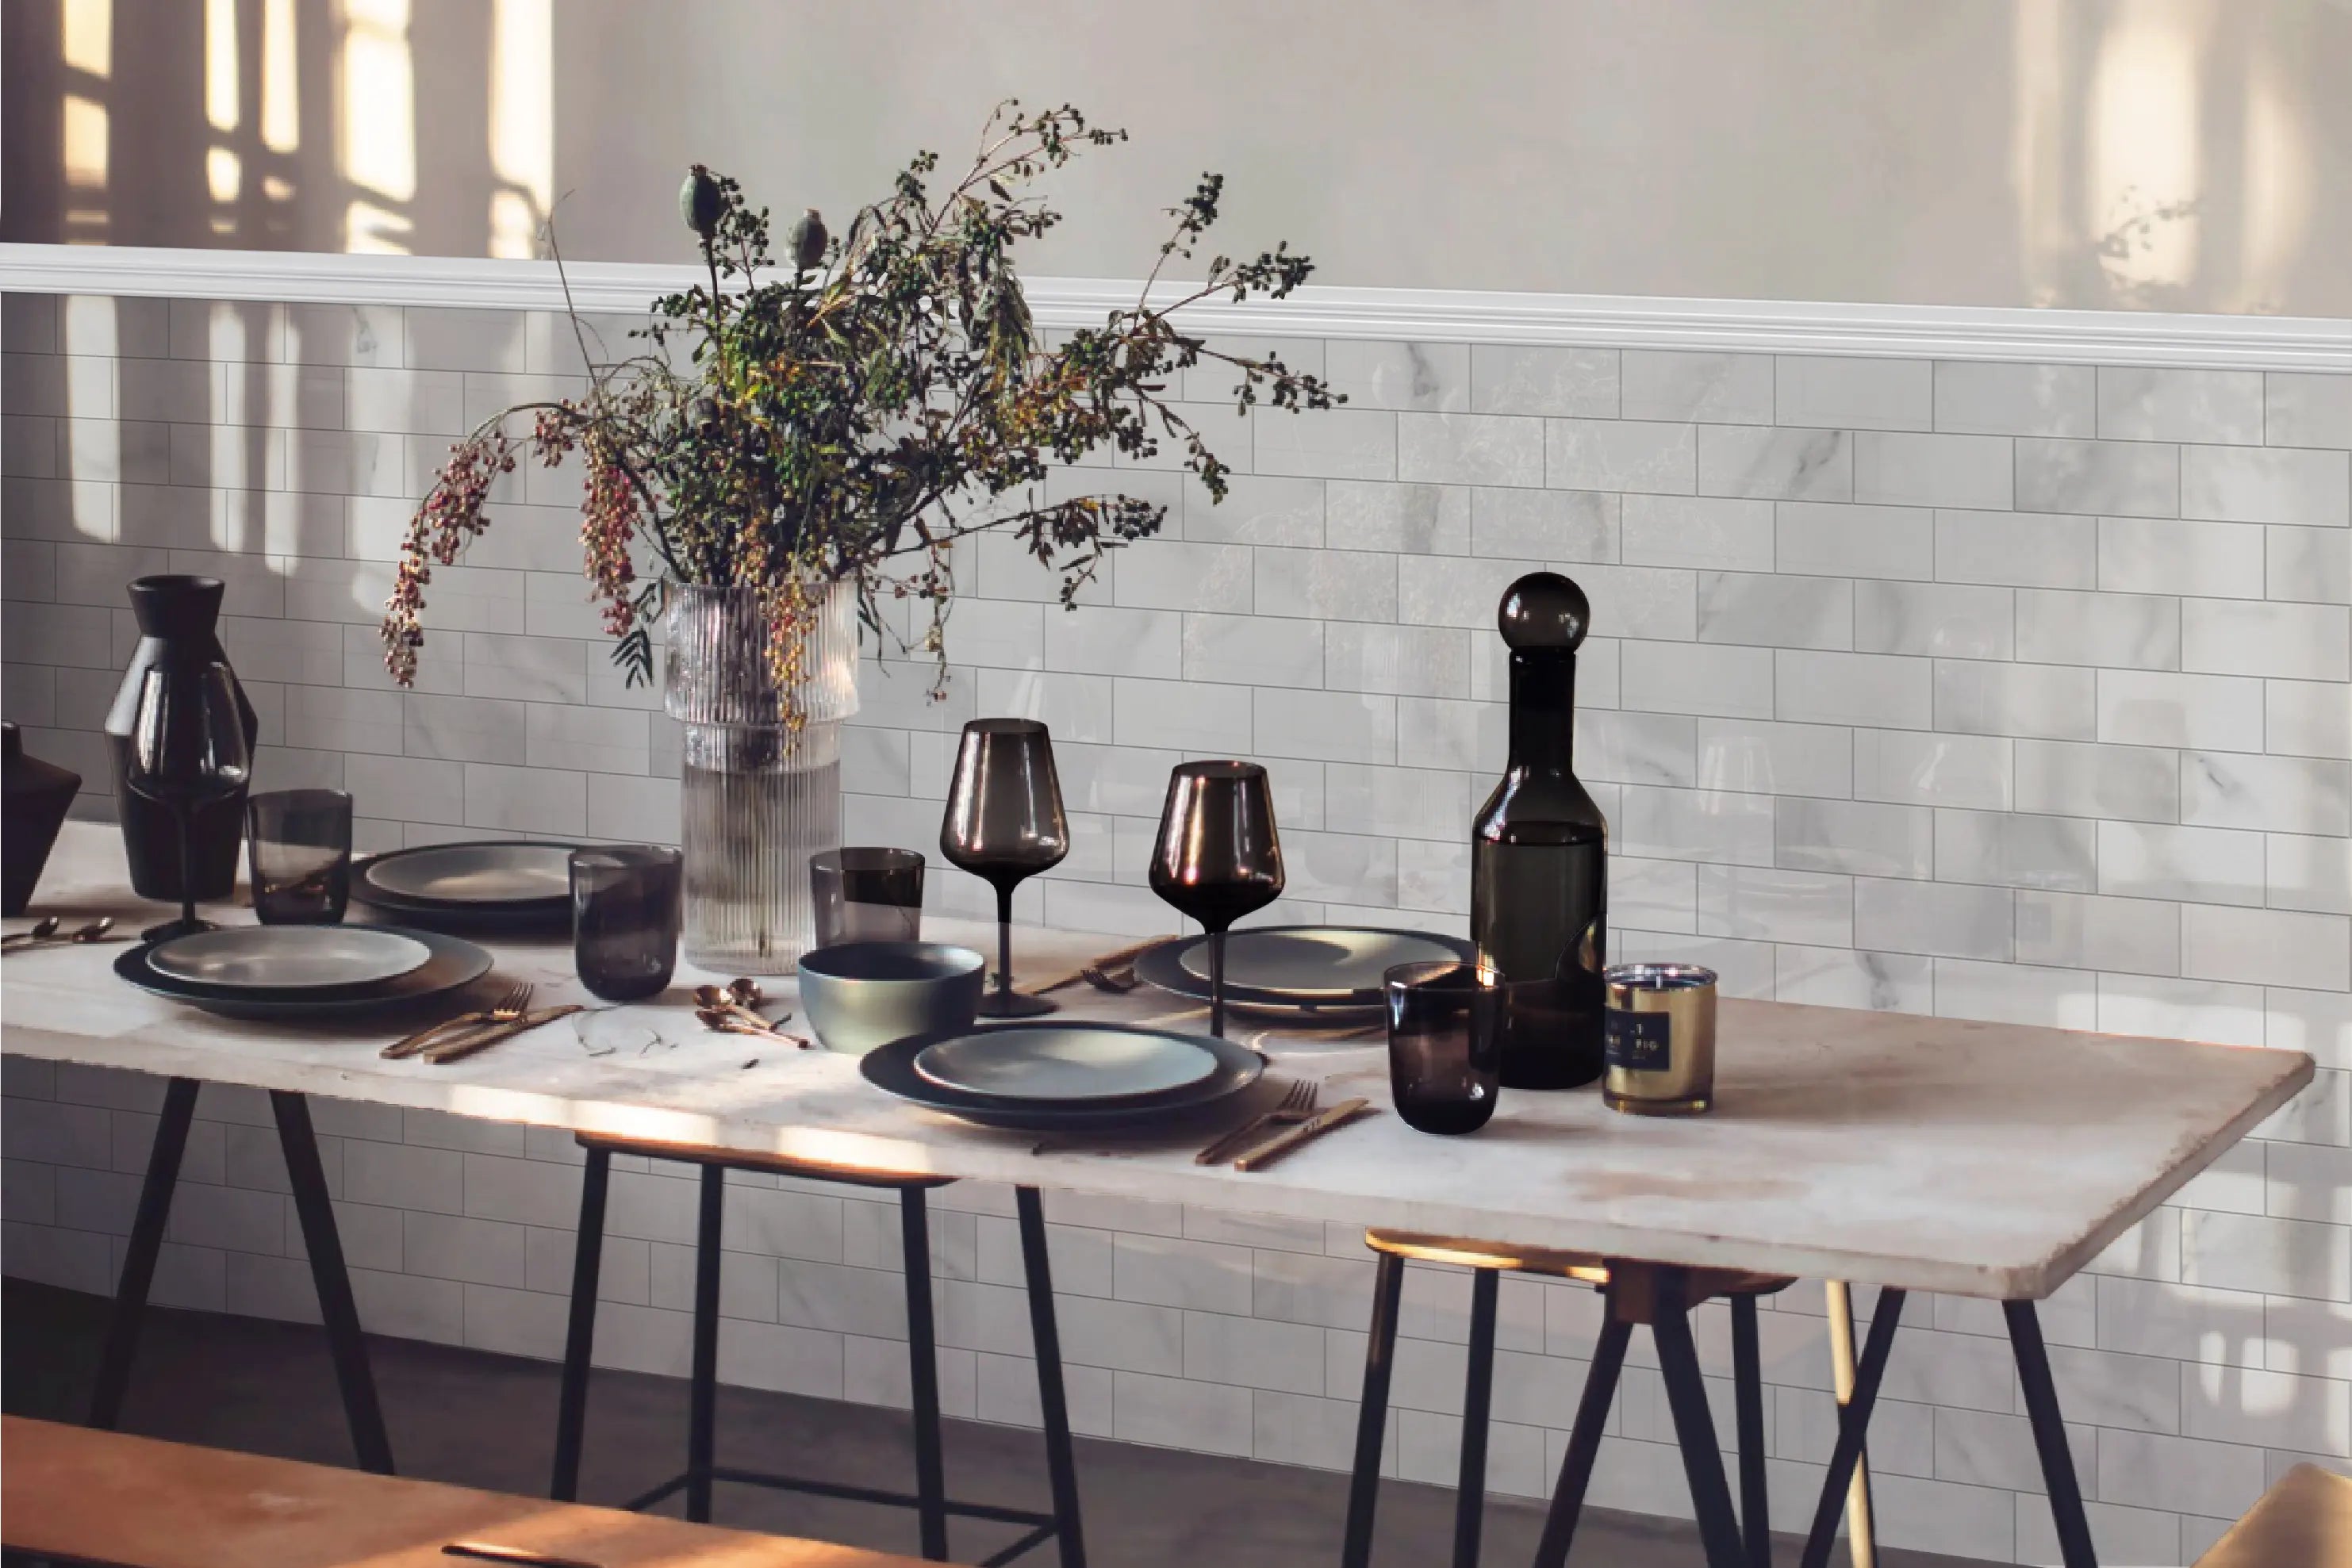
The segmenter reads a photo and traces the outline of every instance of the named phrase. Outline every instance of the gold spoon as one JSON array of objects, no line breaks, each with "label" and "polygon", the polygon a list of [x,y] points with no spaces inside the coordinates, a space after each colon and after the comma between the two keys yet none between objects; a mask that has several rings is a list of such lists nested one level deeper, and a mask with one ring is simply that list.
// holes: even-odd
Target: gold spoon
[{"label": "gold spoon", "polygon": [[59,916],[52,915],[41,919],[25,932],[8,935],[4,940],[9,945],[30,944],[44,941],[53,936],[62,924]]},{"label": "gold spoon", "polygon": [[706,1027],[720,1032],[730,1032],[790,1042],[802,1049],[808,1049],[809,1040],[761,1020],[748,1021],[745,1014],[719,1008],[699,1008],[695,1015]]},{"label": "gold spoon", "polygon": [[724,988],[706,984],[696,988],[694,996],[699,1009],[729,1014],[763,1030],[772,1029],[777,1020],[771,1020],[754,1010],[754,1004],[762,998],[756,982],[740,978]]},{"label": "gold spoon", "polygon": [[100,919],[71,933],[67,940],[79,944],[98,942],[103,940],[111,930],[116,923],[114,917],[109,916]]}]

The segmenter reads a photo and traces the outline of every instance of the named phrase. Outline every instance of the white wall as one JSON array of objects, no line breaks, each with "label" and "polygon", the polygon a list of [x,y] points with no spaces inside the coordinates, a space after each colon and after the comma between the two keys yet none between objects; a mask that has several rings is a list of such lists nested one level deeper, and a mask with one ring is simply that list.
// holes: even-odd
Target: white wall
[{"label": "white wall", "polygon": [[1167,207],[1207,168],[1231,175],[1228,245],[1253,249],[1286,236],[1339,285],[2352,315],[2352,8],[2335,0],[1194,0],[1156,6],[1082,0],[309,0],[154,5],[147,0],[7,0],[5,238],[518,255],[555,196],[572,254],[617,259],[688,259],[672,194],[689,161],[733,170],[778,211],[854,209],[919,145],[962,155],[995,100],[1074,101],[1137,140],[1070,172],[1059,188],[1074,220],[1034,253],[1033,273],[1132,277],[1149,265]]}]

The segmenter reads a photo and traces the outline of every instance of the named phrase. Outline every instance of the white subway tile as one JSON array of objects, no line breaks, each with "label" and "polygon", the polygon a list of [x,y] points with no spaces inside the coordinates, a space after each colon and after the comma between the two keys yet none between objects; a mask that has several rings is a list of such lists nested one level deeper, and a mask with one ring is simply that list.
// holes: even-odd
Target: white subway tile
[{"label": "white subway tile", "polygon": [[[1255,750],[1262,755],[1387,764],[1399,759],[1400,724],[1396,698],[1378,694],[1292,690],[1263,686],[1255,693]],[[1172,742],[1166,729],[1149,723],[1138,712],[1133,733],[1121,733],[1123,744]],[[1244,726],[1249,722],[1252,703],[1246,688],[1221,688],[1243,694],[1232,700]],[[1122,699],[1130,684],[1122,682]]]},{"label": "white subway tile", "polygon": [[2181,639],[2179,608],[2177,599],[2116,593],[2021,590],[2016,594],[2016,658],[2039,663],[2165,670],[2179,668]]},{"label": "white subway tile", "polygon": [[1243,755],[1251,746],[1252,693],[1249,687],[1181,682],[1149,681],[1119,677],[1115,682],[1116,739],[1121,745],[1166,747],[1210,755]]},{"label": "white subway tile", "polygon": [[2352,832],[2352,764],[2323,759],[2190,751],[2183,756],[2181,821],[2195,825],[2337,835]]},{"label": "white subway tile", "polygon": [[2182,667],[2187,670],[2219,674],[2272,675],[2293,679],[2342,683],[2352,678],[2352,612],[2337,605],[2282,603],[2234,600],[2187,599],[2182,603]]},{"label": "white subway tile", "polygon": [[[1320,543],[1338,550],[1374,550],[1419,555],[1461,554],[1471,547],[1473,491],[1461,486],[1332,480],[1324,482],[1323,537],[1319,540],[1266,539],[1251,541],[1274,544]],[[1519,495],[1525,492],[1496,491],[1496,495]],[[1481,551],[1510,555],[1510,550]]]},{"label": "white subway tile", "polygon": [[1937,361],[1934,370],[1934,425],[1937,431],[1967,434],[2084,437],[2096,434],[2095,370],[2088,366],[2004,363],[1987,361]]},{"label": "white subway tile", "polygon": [[1542,486],[1545,474],[1543,425],[1537,419],[1499,414],[1435,413],[1407,413],[1397,415],[1397,477],[1402,481],[1496,486]]},{"label": "white subway tile", "polygon": [[2039,510],[2078,509],[2043,506],[2015,494],[2011,439],[2000,436],[1927,434],[1863,431],[1854,435],[1854,500],[1866,505],[2006,510],[2015,500]]},{"label": "white subway tile", "polygon": [[2012,803],[2011,741],[1992,737],[1939,735],[1925,731],[1892,731],[1858,728],[1853,737],[1853,794],[1855,799],[1921,805],[1966,807],[2003,811]]},{"label": "white subway tile", "polygon": [[1357,622],[1388,622],[1396,619],[1401,557],[1384,552],[1262,549],[1255,550],[1255,597],[1252,604],[1246,578],[1238,594],[1222,595],[1228,602],[1177,605],[1188,608]]},{"label": "white subway tile", "polygon": [[1705,788],[1789,796],[1843,797],[1852,794],[1852,733],[1845,728],[1702,717],[1694,725],[1696,783]]},{"label": "white subway tile", "polygon": [[2341,684],[2293,682],[2273,679],[2265,682],[2265,748],[2282,754],[2352,758],[2352,689]]},{"label": "white subway tile", "polygon": [[1935,513],[1935,575],[1939,580],[2032,588],[2090,589],[2098,585],[2098,520],[2058,514],[1944,510]]},{"label": "white subway tile", "polygon": [[2127,745],[2189,747],[2252,752],[2262,749],[2262,707],[2256,681],[2240,677],[2105,669],[2098,675],[2098,731],[2101,741]]},{"label": "white subway tile", "polygon": [[1927,660],[1869,654],[1783,650],[1775,652],[1776,695],[1774,716],[1790,721],[1926,728],[1932,723],[1932,664]]},{"label": "white subway tile", "polygon": [[2159,822],[2174,821],[2179,818],[2179,770],[2177,752],[2167,749],[2022,741],[2014,749],[2019,809],[2085,817],[2116,817]]},{"label": "white subway tile", "polygon": [[[1467,409],[1472,378],[1471,349],[1466,345],[1333,339],[1325,344],[1325,375],[1334,391],[1346,396],[1349,408],[1454,412]],[[1481,412],[1515,413],[1534,411],[1502,408]]]},{"label": "white subway tile", "polygon": [[1686,716],[1603,709],[1580,707],[1575,716],[1574,740],[1578,771],[1584,779],[1687,787],[1695,781],[1695,720]]},{"label": "white subway tile", "polygon": [[[1566,572],[1586,591],[1593,612],[1593,626],[1603,637],[1687,641],[1696,635],[1696,573],[1683,569],[1568,563]],[[1588,642],[1581,652],[1580,674],[1589,694],[1599,650],[1598,641]],[[1476,627],[1482,633],[1494,624],[1491,614]],[[1487,640],[1487,651],[1499,654],[1499,640]],[[1503,684],[1498,682],[1496,695],[1503,695]]]},{"label": "white subway tile", "polygon": [[2021,509],[2068,513],[2149,517],[2180,516],[2180,449],[2168,444],[2021,438],[2016,444],[2016,505]]},{"label": "white subway tile", "polygon": [[1146,539],[1122,549],[1112,598],[1118,606],[1142,609],[1205,611],[1246,613],[1252,609],[1252,580],[1256,552],[1248,547]]},{"label": "white subway tile", "polygon": [[2352,923],[2341,915],[2190,904],[2182,909],[2182,973],[2188,977],[2320,989],[2352,989]]},{"label": "white subway tile", "polygon": [[1934,676],[1934,716],[1937,728],[1950,732],[2061,739],[2088,739],[2095,735],[2095,671],[2079,667],[1937,660]]},{"label": "white subway tile", "polygon": [[1443,491],[1443,495],[1466,497],[1470,549],[1475,555],[1576,562],[1613,562],[1620,559],[1620,522],[1622,497],[1588,491],[1481,488],[1471,491]]},{"label": "white subway tile", "polygon": [[1886,881],[1864,877],[1855,882],[1855,940],[1869,948],[2006,962],[2013,956],[2013,909],[2009,889],[1905,881]]},{"label": "white subway tile", "polygon": [[2270,907],[2330,914],[2352,914],[2352,839],[2272,833],[2266,838],[2266,877]]},{"label": "white subway tile", "polygon": [[1335,831],[1394,838],[1445,840],[1464,834],[1474,805],[1469,775],[1451,771],[1335,763],[1325,769],[1326,822]]},{"label": "white subway tile", "polygon": [[1770,424],[1774,419],[1774,360],[1770,355],[1628,350],[1622,354],[1622,417],[1627,420]]},{"label": "white subway tile", "polygon": [[1913,507],[1846,506],[1786,501],[1776,504],[1776,566],[1780,572],[1927,580],[1936,574],[1931,511]]},{"label": "white subway tile", "polygon": [[1699,641],[1850,651],[1853,637],[1853,584],[1846,580],[1738,572],[1701,571],[1697,576],[1696,633]]},{"label": "white subway tile", "polygon": [[2099,522],[2099,588],[2111,592],[2193,594],[2260,600],[2264,589],[2263,530],[2251,526],[2191,521],[2106,517]]},{"label": "white subway tile", "polygon": [[2061,892],[2022,889],[2016,894],[2017,956],[2020,963],[2170,977],[2179,973],[2179,905],[2151,900],[2076,895]]},{"label": "white subway tile", "polygon": [[1710,790],[1683,790],[1629,785],[1624,789],[1622,809],[1611,819],[1624,853],[1660,860],[1690,860],[1765,867],[1773,863],[1773,802],[1771,798]]},{"label": "white subway tile", "polygon": [[1841,430],[1717,425],[1698,427],[1697,488],[1704,495],[1831,502],[1853,500],[1853,455],[1848,434]]},{"label": "white subway tile", "polygon": [[1480,558],[1449,559],[1437,558],[1402,565],[1398,573],[1396,620],[1406,625],[1443,625],[1488,632],[1496,625],[1496,606],[1513,580],[1540,568],[1531,561]]},{"label": "white subway tile", "polygon": [[1649,860],[1614,852],[1608,857],[1610,912],[1613,923],[1627,928],[1664,932],[1696,932],[1696,865],[1692,862]]},{"label": "white subway tile", "polygon": [[1619,357],[1617,350],[1479,345],[1470,351],[1473,407],[1484,413],[1611,418],[1619,415]]},{"label": "white subway tile", "polygon": [[1930,809],[1854,801],[1782,797],[1775,802],[1775,862],[1786,868],[1878,876],[1926,878],[1932,874],[1933,814]]},{"label": "white subway tile", "polygon": [[1932,426],[1932,366],[1925,361],[1782,355],[1776,358],[1775,420],[1782,425],[1817,425],[1864,429],[1926,431]]},{"label": "white subway tile", "polygon": [[2273,601],[2352,604],[2352,530],[2273,526],[2266,528],[2266,595]]},{"label": "white subway tile", "polygon": [[2114,440],[2222,443],[2260,444],[2264,437],[2263,377],[2261,371],[2197,370],[2108,366],[2098,369],[2098,436]]},{"label": "white subway tile", "polygon": [[1263,474],[1349,479],[1391,479],[1397,476],[1398,429],[1396,414],[1383,410],[1342,408],[1296,413],[1261,406],[1254,414],[1254,471]]},{"label": "white subway tile", "polygon": [[2182,1214],[2182,1281],[2187,1283],[2265,1291],[2272,1294],[2336,1301],[2352,1300],[2352,1228],[2312,1222],[2190,1209]]},{"label": "white subway tile", "polygon": [[1783,1002],[1924,1014],[1934,1011],[1933,959],[1922,956],[1853,950],[1848,947],[1820,947],[1783,945],[1775,949],[1775,998]]},{"label": "white subway tile", "polygon": [[2095,885],[2095,824],[2076,819],[1983,810],[1937,810],[1936,872],[1938,880],[1998,883],[2024,888],[2087,893]]},{"label": "white subway tile", "polygon": [[1774,716],[1772,653],[1745,647],[1655,642],[1627,642],[1622,651],[1621,701],[1633,710],[1702,714],[1738,718],[1769,719]]},{"label": "white subway tile", "polygon": [[1628,565],[1761,572],[1771,570],[1774,556],[1774,513],[1769,504],[1763,501],[1634,495],[1623,498],[1622,557]]},{"label": "white subway tile", "polygon": [[2260,906],[2264,900],[2263,843],[2259,833],[2192,827],[2179,827],[2108,821],[2098,824],[2099,892],[2120,896]]},{"label": "white subway tile", "polygon": [[1702,864],[1696,868],[1696,909],[1697,934],[1842,948],[1851,946],[1853,932],[1853,882],[1848,877],[1748,865]]},{"label": "white subway tile", "polygon": [[1250,1390],[1118,1370],[1115,1375],[1115,1434],[1118,1440],[1247,1457],[1252,1451],[1255,1427]]},{"label": "white subway tile", "polygon": [[1323,675],[1323,626],[1315,621],[1191,613],[1184,616],[1182,676],[1190,680],[1250,685],[1320,687]]},{"label": "white subway tile", "polygon": [[1553,419],[1547,422],[1546,484],[1554,488],[1689,495],[1695,491],[1696,481],[1696,428],[1691,424],[1619,420]]},{"label": "white subway tile", "polygon": [[2180,512],[2182,516],[2241,521],[2342,528],[2352,525],[2352,453],[2281,447],[2248,448],[2188,446],[2181,449]]},{"label": "white subway tile", "polygon": [[1463,697],[1469,693],[1472,632],[1465,629],[1415,627],[1333,622],[1325,623],[1325,685],[1329,689],[1428,696]]},{"label": "white subway tile", "polygon": [[2352,447],[2352,376],[2272,371],[2266,374],[2264,438],[2269,444],[2297,447]]},{"label": "white subway tile", "polygon": [[1930,654],[1948,658],[2008,659],[2014,650],[2014,597],[2009,589],[1866,580],[1855,585],[1854,647],[1860,652]]}]

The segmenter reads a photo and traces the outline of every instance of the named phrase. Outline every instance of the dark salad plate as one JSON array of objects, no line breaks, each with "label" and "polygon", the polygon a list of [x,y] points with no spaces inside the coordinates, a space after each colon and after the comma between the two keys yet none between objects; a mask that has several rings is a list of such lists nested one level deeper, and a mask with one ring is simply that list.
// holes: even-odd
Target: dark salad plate
[{"label": "dark salad plate", "polygon": [[[984,1028],[920,1034],[891,1042],[865,1054],[859,1063],[862,1075],[876,1086],[898,1097],[982,1125],[1033,1132],[1098,1131],[1134,1128],[1180,1118],[1219,1103],[1254,1085],[1265,1068],[1265,1058],[1246,1048],[1213,1037],[1184,1035],[1179,1037],[1213,1053],[1218,1065],[1205,1079],[1160,1094],[1103,1103],[1014,1099],[951,1088],[926,1078],[914,1066],[916,1056],[936,1043],[984,1039],[991,1030]],[[1088,1030],[1166,1035],[1171,1031],[1092,1023],[1072,1026]],[[1027,1034],[1044,1026],[1025,1020],[1011,1027]]]},{"label": "dark salad plate", "polygon": [[525,841],[478,841],[422,846],[383,853],[358,862],[352,867],[352,899],[403,924],[438,929],[517,935],[565,936],[572,926],[567,861],[572,846]]},{"label": "dark salad plate", "polygon": [[[1230,1008],[1305,1020],[1360,1021],[1384,1009],[1381,975],[1392,965],[1452,958],[1475,963],[1477,950],[1468,939],[1423,931],[1322,925],[1244,926],[1227,936],[1225,1000]],[[1209,937],[1202,936],[1172,940],[1140,954],[1133,963],[1137,978],[1191,1001],[1210,1000]]]}]

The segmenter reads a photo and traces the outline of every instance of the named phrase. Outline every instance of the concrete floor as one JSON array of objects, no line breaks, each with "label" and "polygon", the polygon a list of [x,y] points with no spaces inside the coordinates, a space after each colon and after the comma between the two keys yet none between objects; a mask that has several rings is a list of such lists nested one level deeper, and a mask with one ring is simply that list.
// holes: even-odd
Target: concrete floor
[{"label": "concrete floor", "polygon": [[[1090,1561],[1109,1568],[1279,1568],[1336,1561],[1347,1479],[1336,1474],[1080,1438],[1076,1453]],[[315,1329],[192,1312],[151,1312],[124,1422],[128,1431],[330,1463],[350,1463],[350,1449],[321,1335]],[[530,1495],[545,1493],[558,1379],[551,1364],[380,1337],[370,1343],[395,1454],[404,1474]],[[903,1413],[809,1398],[725,1388],[719,1399],[718,1448],[721,1463],[910,1490],[912,1452]],[[10,1280],[0,1295],[0,1401],[10,1414],[78,1420],[84,1415],[106,1306],[100,1299]],[[599,1371],[592,1393],[583,1499],[612,1502],[658,1483],[682,1466],[686,1394],[682,1380]],[[908,1552],[918,1551],[911,1512],[723,1484],[717,1490],[716,1522]],[[1036,1433],[950,1421],[946,1454],[950,1496],[1045,1510],[1048,1505]],[[1381,1488],[1376,1561],[1382,1568],[1423,1568],[1449,1561],[1454,1496],[1447,1489],[1391,1481]],[[1700,1562],[1695,1530],[1685,1524],[1588,1508],[1571,1563],[1616,1568],[1662,1568]],[[1496,1500],[1486,1511],[1486,1562],[1528,1562],[1540,1532],[1541,1511],[1532,1503]],[[1013,1538],[1011,1526],[956,1523],[950,1543],[960,1561],[974,1562]],[[1883,1550],[1885,1568],[1972,1568],[1960,1559]],[[1799,1543],[1784,1537],[1778,1555],[1793,1563]]]}]

